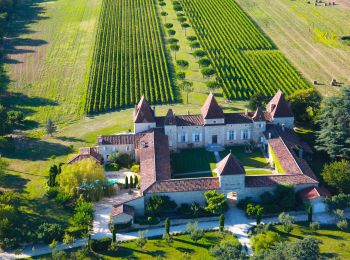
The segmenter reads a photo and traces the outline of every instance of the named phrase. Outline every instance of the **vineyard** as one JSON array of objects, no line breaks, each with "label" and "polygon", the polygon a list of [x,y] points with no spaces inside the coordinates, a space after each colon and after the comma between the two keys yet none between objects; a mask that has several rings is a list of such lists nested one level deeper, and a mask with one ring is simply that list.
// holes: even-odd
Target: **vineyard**
[{"label": "vineyard", "polygon": [[129,106],[136,103],[143,94],[152,103],[170,102],[174,100],[174,93],[172,87],[165,48],[162,41],[161,28],[160,28],[154,0],[103,0],[99,23],[95,42],[94,53],[91,63],[91,68],[88,81],[88,90],[86,101],[85,109],[87,113],[91,113]]},{"label": "vineyard", "polygon": [[280,89],[286,94],[292,93],[297,89],[309,87],[309,83],[301,76],[274,45],[259,29],[244,12],[234,0],[180,0],[180,3],[185,13],[188,17],[199,39],[202,48],[207,52],[213,66],[217,73],[217,78],[221,79],[221,83],[225,97],[231,99],[244,99],[249,98],[254,92],[261,92],[268,96],[273,95],[277,89]]}]

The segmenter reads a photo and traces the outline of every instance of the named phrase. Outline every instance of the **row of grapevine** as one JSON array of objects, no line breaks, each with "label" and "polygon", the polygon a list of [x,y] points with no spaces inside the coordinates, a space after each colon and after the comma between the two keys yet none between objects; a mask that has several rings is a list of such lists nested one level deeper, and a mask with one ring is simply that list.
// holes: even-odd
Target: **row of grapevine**
[{"label": "row of grapevine", "polygon": [[279,88],[286,94],[292,93],[297,89],[309,87],[309,83],[305,80],[276,48],[269,38],[264,35],[234,0],[179,0],[193,27],[203,48],[208,54],[208,56],[217,72],[217,76],[223,80],[223,92],[227,99],[245,99],[257,92],[261,92],[268,96],[273,95]]},{"label": "row of grapevine", "polygon": [[165,48],[162,41],[161,30],[158,19],[154,0],[103,0],[102,7],[96,37],[93,58],[92,58],[85,109],[87,113],[92,113],[130,106],[131,105],[137,103],[143,94],[151,103],[166,103],[174,101],[174,94],[167,61]]}]

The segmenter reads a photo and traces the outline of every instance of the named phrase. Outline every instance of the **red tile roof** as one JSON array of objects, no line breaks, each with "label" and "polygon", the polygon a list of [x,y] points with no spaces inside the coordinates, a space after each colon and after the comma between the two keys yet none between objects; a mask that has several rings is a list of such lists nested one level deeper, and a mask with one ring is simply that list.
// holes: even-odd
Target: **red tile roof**
[{"label": "red tile roof", "polygon": [[248,187],[265,187],[278,185],[283,184],[294,184],[292,185],[310,184],[317,185],[318,183],[317,181],[311,178],[306,175],[300,174],[290,175],[286,174],[282,174],[280,175],[276,175],[254,176],[246,176],[245,179],[245,186]]},{"label": "red tile roof", "polygon": [[129,134],[120,134],[103,136],[99,136],[98,139],[98,144],[101,145],[130,145],[130,144],[134,145],[137,138],[138,139],[142,136],[132,133]]},{"label": "red tile roof", "polygon": [[213,94],[211,93],[210,93],[201,109],[201,113],[204,119],[209,119],[224,118],[224,114],[222,109],[218,104]]},{"label": "red tile roof", "polygon": [[141,173],[140,171],[141,179],[140,184],[142,192],[146,189],[156,181],[166,180],[171,178],[170,157],[169,147],[168,142],[168,137],[162,133],[158,131],[153,131],[146,134],[140,139],[140,165]]},{"label": "red tile roof", "polygon": [[331,194],[326,188],[318,187],[314,186],[316,187],[312,187],[306,188],[304,189],[299,191],[299,193],[300,197],[304,200],[311,200],[320,197],[330,197],[331,195]]},{"label": "red tile roof", "polygon": [[269,112],[272,118],[279,117],[293,117],[293,114],[289,106],[289,105],[285,99],[283,93],[279,90],[278,90],[274,97],[271,100],[267,105],[267,112]]},{"label": "red tile roof", "polygon": [[134,207],[130,206],[126,204],[121,204],[119,205],[114,205],[112,209],[112,216],[114,217],[119,215],[123,213],[129,215],[133,217],[134,215]]},{"label": "red tile roof", "polygon": [[221,160],[217,165],[218,174],[221,176],[224,175],[232,175],[245,174],[245,170],[244,169],[239,162],[230,152],[226,157]]},{"label": "red tile roof", "polygon": [[142,96],[141,99],[138,104],[135,108],[134,113],[134,122],[137,123],[151,123],[155,122],[154,113],[150,106],[146,100],[144,96]]},{"label": "red tile roof", "polygon": [[79,153],[80,154],[76,155],[67,162],[68,164],[72,164],[76,162],[78,162],[85,159],[92,159],[96,161],[97,163],[102,164],[103,162],[103,157],[97,152],[97,148],[93,147],[94,148],[88,147],[83,147],[79,149]]},{"label": "red tile roof", "polygon": [[274,125],[269,125],[269,123],[266,127],[266,131],[264,133],[265,136],[268,140],[269,134],[270,133],[271,134],[271,138],[275,138],[280,137],[282,138],[284,142],[290,144],[292,147],[299,146],[306,152],[309,153],[313,153],[313,152],[310,146],[305,142],[300,141],[300,139],[298,135],[291,129],[285,127],[283,131],[282,126]]},{"label": "red tile roof", "polygon": [[219,179],[216,177],[209,177],[207,178],[199,178],[177,179],[172,179],[168,180],[158,181],[152,184],[144,193],[151,193],[174,192],[180,192],[210,190],[219,189],[220,187]]}]

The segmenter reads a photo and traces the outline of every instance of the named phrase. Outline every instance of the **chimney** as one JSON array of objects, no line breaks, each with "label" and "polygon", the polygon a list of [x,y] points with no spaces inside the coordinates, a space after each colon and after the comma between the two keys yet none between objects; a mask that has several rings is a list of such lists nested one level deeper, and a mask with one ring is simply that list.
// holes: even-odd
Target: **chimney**
[{"label": "chimney", "polygon": [[299,150],[299,158],[302,159],[303,159],[303,150],[301,147]]},{"label": "chimney", "polygon": [[282,124],[281,128],[282,126],[282,131],[285,131],[285,124]]},{"label": "chimney", "polygon": [[245,115],[248,116],[248,109],[246,107],[245,111]]},{"label": "chimney", "polygon": [[268,139],[271,139],[272,136],[270,131],[268,134]]}]

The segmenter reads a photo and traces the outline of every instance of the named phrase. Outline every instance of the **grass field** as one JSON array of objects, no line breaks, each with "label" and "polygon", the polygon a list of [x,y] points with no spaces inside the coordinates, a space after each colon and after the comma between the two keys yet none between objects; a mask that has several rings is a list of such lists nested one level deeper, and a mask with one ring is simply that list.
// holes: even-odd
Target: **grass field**
[{"label": "grass field", "polygon": [[172,76],[169,67],[165,50],[162,39],[162,33],[157,14],[156,5],[155,1],[151,0],[145,1],[133,1],[123,0],[117,1],[103,0],[102,9],[99,22],[93,59],[90,72],[86,108],[87,113],[99,112],[132,105],[138,102],[143,93],[147,100],[152,103],[170,103],[175,100],[173,86],[170,80]]},{"label": "grass field", "polygon": [[[216,161],[214,153],[206,151],[204,148],[197,148],[193,149],[186,149],[182,150],[178,153],[171,153],[171,164],[173,176],[176,178],[178,173],[189,173],[202,171],[206,171],[209,173],[208,176],[203,176],[203,174],[196,176],[199,177],[210,177],[212,170],[214,170],[216,166],[217,161]],[[188,175],[184,176],[178,176],[181,178],[188,177]],[[195,176],[197,175],[192,175]]]},{"label": "grass field", "polygon": [[28,115],[27,119],[44,122],[50,117],[57,123],[65,123],[82,117],[86,90],[85,78],[88,61],[91,55],[96,26],[101,4],[101,0],[78,0],[74,1],[66,0],[49,1],[41,0],[19,0],[13,20],[9,26],[10,30],[9,36],[5,42],[5,52],[7,56],[5,60],[5,66],[8,72],[10,81],[8,91],[13,92],[6,102],[19,106]]},{"label": "grass field", "polygon": [[194,29],[202,47],[208,54],[214,69],[217,71],[217,76],[223,80],[223,91],[226,97],[232,99],[245,99],[250,97],[254,93],[261,92],[267,96],[273,95],[278,88],[288,94],[293,92],[297,89],[306,88],[310,86],[297,71],[289,63],[281,53],[264,33],[252,22],[235,1],[194,1],[182,0],[180,2]]},{"label": "grass field", "polygon": [[301,224],[297,224],[293,225],[294,229],[289,235],[282,231],[282,226],[277,226],[277,230],[280,235],[284,238],[292,241],[294,240],[301,239],[308,235],[320,240],[322,242],[320,246],[321,255],[321,259],[350,259],[350,233],[347,231],[340,231],[336,226],[332,225],[322,225],[320,230],[315,233],[311,231],[306,223]]},{"label": "grass field", "polygon": [[231,151],[234,156],[241,162],[244,168],[262,168],[267,167],[268,163],[264,156],[262,152],[259,148],[254,149],[251,153],[246,153],[245,151],[245,147],[243,146],[234,146],[230,147],[227,147],[224,151],[220,152],[220,157],[223,158]]},{"label": "grass field", "polygon": [[322,94],[327,96],[335,93],[337,88],[329,85],[333,78],[342,83],[350,85],[350,47],[347,43],[346,39],[350,34],[350,22],[349,1],[336,1],[337,5],[328,7],[320,5],[316,7],[313,3],[308,5],[306,1],[299,1],[281,0],[277,1],[269,0],[254,0],[250,1],[240,0],[236,0],[240,5],[252,18],[272,39],[285,56],[301,71],[304,77],[311,81],[318,80],[322,85],[316,87]]},{"label": "grass field", "polygon": [[180,235],[174,237],[174,243],[169,247],[164,240],[154,239],[150,239],[144,250],[142,250],[135,245],[134,241],[122,244],[121,248],[115,253],[98,254],[105,259],[153,259],[157,257],[161,257],[165,259],[178,259],[179,257],[183,258],[187,255],[189,255],[191,259],[214,259],[208,252],[211,247],[217,244],[222,240],[228,241],[232,240],[233,241],[238,240],[231,235],[226,234],[222,235],[217,232],[206,232],[205,237],[197,242],[193,242],[189,237],[189,235]]}]

